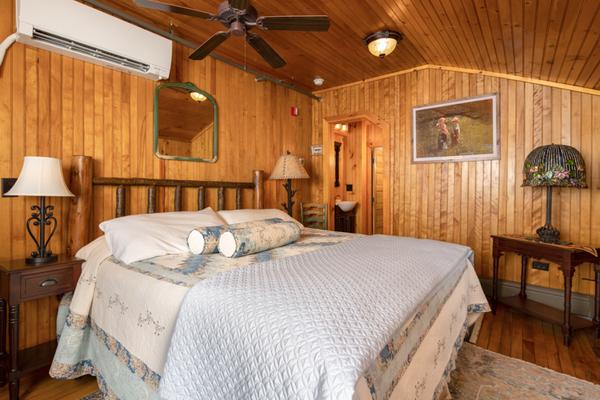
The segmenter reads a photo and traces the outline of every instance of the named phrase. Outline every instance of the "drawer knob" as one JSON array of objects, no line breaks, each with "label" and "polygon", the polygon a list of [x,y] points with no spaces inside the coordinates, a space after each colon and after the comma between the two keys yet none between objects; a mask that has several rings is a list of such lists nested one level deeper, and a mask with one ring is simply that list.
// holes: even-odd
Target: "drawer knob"
[{"label": "drawer knob", "polygon": [[58,282],[58,280],[54,278],[49,278],[40,283],[40,287],[48,287],[56,285]]}]

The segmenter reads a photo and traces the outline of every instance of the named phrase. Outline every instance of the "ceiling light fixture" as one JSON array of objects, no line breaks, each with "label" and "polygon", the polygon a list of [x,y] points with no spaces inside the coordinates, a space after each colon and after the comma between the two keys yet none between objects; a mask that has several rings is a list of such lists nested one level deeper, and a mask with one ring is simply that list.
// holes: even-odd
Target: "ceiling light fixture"
[{"label": "ceiling light fixture", "polygon": [[398,32],[389,30],[385,30],[383,31],[379,31],[369,35],[364,39],[364,43],[368,46],[370,53],[377,57],[382,58],[390,54],[394,51],[396,47],[398,42],[403,38],[402,34]]},{"label": "ceiling light fixture", "polygon": [[315,77],[313,81],[314,85],[318,87],[323,86],[324,82],[325,84],[325,79],[319,76],[315,76]]}]

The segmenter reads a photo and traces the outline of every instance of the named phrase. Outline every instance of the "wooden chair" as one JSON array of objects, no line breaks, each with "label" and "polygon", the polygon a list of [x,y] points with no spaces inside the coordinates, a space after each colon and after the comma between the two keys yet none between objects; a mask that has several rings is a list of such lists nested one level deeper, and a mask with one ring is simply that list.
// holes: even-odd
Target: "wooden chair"
[{"label": "wooden chair", "polygon": [[328,228],[328,208],[327,204],[309,203],[301,203],[301,223],[305,226],[309,228],[313,228],[327,230]]}]

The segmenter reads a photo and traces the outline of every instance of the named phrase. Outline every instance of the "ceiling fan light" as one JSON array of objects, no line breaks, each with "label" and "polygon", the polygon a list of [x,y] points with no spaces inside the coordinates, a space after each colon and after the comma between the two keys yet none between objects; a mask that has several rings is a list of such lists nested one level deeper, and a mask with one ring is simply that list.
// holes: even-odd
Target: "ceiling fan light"
[{"label": "ceiling fan light", "polygon": [[370,53],[377,57],[383,58],[387,56],[392,53],[395,49],[397,45],[398,41],[402,39],[402,35],[398,32],[386,30],[387,31],[379,31],[367,36],[364,40],[369,49]]}]

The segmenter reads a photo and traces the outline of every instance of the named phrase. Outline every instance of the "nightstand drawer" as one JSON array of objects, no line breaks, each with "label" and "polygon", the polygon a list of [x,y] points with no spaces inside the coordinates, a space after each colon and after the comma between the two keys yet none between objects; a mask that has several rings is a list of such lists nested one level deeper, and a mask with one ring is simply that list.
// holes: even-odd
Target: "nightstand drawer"
[{"label": "nightstand drawer", "polygon": [[34,274],[21,275],[21,296],[22,302],[40,297],[44,297],[56,294],[61,294],[73,289],[73,269],[71,267],[48,272],[42,272]]}]

